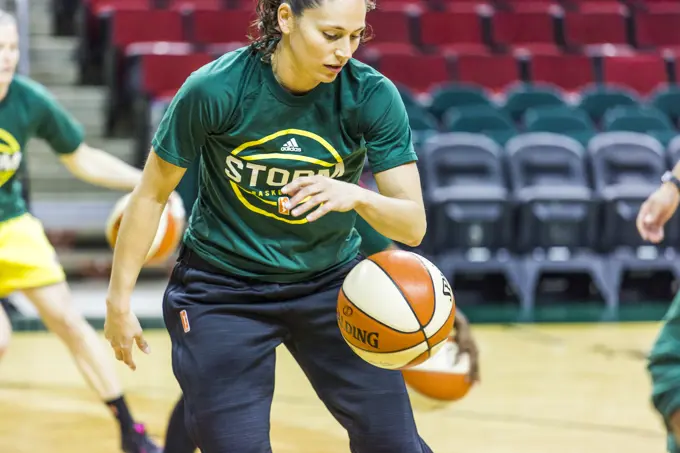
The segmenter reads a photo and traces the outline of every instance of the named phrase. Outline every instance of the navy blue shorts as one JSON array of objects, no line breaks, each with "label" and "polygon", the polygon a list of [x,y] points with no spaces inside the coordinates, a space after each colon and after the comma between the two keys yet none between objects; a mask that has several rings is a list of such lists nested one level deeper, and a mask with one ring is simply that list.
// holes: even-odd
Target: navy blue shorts
[{"label": "navy blue shorts", "polygon": [[270,453],[270,411],[274,388],[275,364],[275,348],[284,343],[312,384],[317,394],[340,424],[347,430],[350,440],[350,451],[354,453],[433,453],[417,433],[409,399],[401,372],[377,368],[360,359],[344,342],[336,321],[336,298],[344,278],[359,259],[336,271],[302,283],[282,284],[247,280],[224,274],[204,261],[188,248],[184,248],[176,265],[165,293],[163,307],[165,323],[171,337],[173,370],[183,392],[186,407],[185,420],[191,436],[203,453]]}]

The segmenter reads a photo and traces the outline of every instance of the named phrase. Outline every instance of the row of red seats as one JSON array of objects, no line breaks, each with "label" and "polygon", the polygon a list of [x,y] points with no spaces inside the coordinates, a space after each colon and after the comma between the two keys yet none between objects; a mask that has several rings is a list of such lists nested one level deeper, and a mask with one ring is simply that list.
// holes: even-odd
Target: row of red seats
[{"label": "row of red seats", "polygon": [[[558,4],[570,10],[576,10],[584,6],[621,4],[637,10],[649,10],[656,11],[673,9],[677,8],[677,2],[670,0],[378,0],[379,8],[393,9],[403,3],[438,6],[447,5],[451,7],[464,9],[474,5],[484,4],[505,9],[519,8],[529,3],[549,3]],[[134,4],[149,8],[163,8],[178,9],[195,6],[214,9],[225,8],[252,7],[255,0],[82,0],[85,6],[97,9],[111,5],[128,4]]]},{"label": "row of red seats", "polygon": [[154,41],[189,41],[200,44],[239,42],[246,42],[250,25],[255,17],[255,13],[247,10],[225,10],[215,11],[196,9],[188,15],[169,10],[148,11],[116,10],[112,19],[109,29],[111,44],[122,49],[135,42]]},{"label": "row of red seats", "polygon": [[116,8],[101,10],[94,23],[89,21],[84,16],[80,16],[78,61],[80,73],[80,83],[93,84],[107,83],[105,71],[110,72],[114,69],[105,67],[117,64],[120,56],[125,54],[127,47],[135,43],[164,41],[171,42],[188,42],[207,45],[217,43],[246,43],[250,26],[255,16],[255,11],[239,10],[214,10],[198,9],[183,13],[175,10],[161,10]]},{"label": "row of red seats", "polygon": [[591,57],[580,55],[475,55],[464,54],[452,56],[440,55],[378,54],[365,60],[374,66],[390,79],[410,87],[415,91],[424,92],[440,82],[453,81],[479,84],[493,91],[500,91],[518,80],[547,83],[557,86],[568,92],[578,91],[587,85],[601,82],[628,87],[644,96],[654,90],[660,85],[674,82],[675,61],[656,54]]},{"label": "row of red seats", "polygon": [[[647,95],[659,87],[672,82],[669,74],[673,64],[653,55],[626,57],[607,57],[600,60],[601,72],[596,71],[597,66],[593,60],[582,56],[537,56],[527,60],[506,56],[462,55],[454,59],[436,55],[405,56],[401,55],[385,55],[375,61],[367,61],[396,83],[404,85],[417,92],[427,92],[436,84],[453,81],[479,85],[498,93],[518,81],[553,84],[567,91],[578,91],[591,84],[600,83],[626,87],[642,95]],[[151,98],[171,95],[192,71],[215,58],[214,54],[198,52],[192,53],[186,48],[187,54],[176,50],[171,54],[141,54],[134,57],[138,84],[136,94]]]},{"label": "row of red seats", "polygon": [[[494,46],[509,46],[513,48],[525,48],[535,53],[560,53],[561,48],[577,47],[605,43],[645,48],[659,47],[680,50],[680,34],[677,27],[680,22],[680,10],[675,14],[644,14],[636,18],[634,34],[630,34],[622,15],[613,11],[597,11],[586,13],[567,13],[562,27],[557,27],[553,16],[548,11],[536,9],[522,12],[498,12],[487,18],[473,12],[429,11],[418,12],[377,11],[370,13],[369,22],[373,31],[373,44],[388,50],[426,47],[435,47],[444,52],[485,53],[492,51]],[[255,16],[253,10],[222,10],[196,9],[187,14],[172,10],[143,10],[115,9],[110,31],[112,45],[123,47],[131,43],[141,41],[190,41],[198,43],[244,42],[250,25]],[[489,20],[490,35],[486,36],[484,23]]]},{"label": "row of red seats", "polygon": [[519,4],[516,9],[509,11],[497,10],[487,7],[466,10],[451,8],[442,11],[411,9],[400,11],[377,11],[370,14],[368,20],[375,32],[377,42],[381,44],[412,44],[437,47],[444,50],[484,52],[500,47],[522,47],[540,53],[557,53],[562,48],[576,48],[593,44],[607,43],[642,48],[658,47],[669,48],[680,48],[680,34],[677,30],[680,19],[680,1],[675,4],[674,11],[653,12],[641,10],[630,16],[625,6],[617,3],[586,4],[578,11],[566,11],[556,5],[548,3],[533,3]]}]

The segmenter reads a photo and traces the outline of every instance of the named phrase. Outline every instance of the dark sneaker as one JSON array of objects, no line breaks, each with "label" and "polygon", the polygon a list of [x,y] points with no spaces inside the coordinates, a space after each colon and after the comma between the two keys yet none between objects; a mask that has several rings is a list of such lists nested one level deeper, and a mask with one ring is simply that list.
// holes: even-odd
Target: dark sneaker
[{"label": "dark sneaker", "polygon": [[162,453],[163,449],[154,443],[149,437],[146,432],[145,426],[138,423],[134,425],[134,429],[125,434],[122,439],[122,449],[124,453]]}]

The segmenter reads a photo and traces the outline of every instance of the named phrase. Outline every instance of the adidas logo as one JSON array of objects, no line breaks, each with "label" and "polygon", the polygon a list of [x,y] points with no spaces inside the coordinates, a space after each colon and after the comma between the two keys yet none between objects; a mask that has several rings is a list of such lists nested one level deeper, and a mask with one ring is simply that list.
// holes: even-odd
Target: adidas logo
[{"label": "adidas logo", "polygon": [[301,152],[302,150],[298,145],[298,144],[295,138],[293,138],[288,141],[281,147],[281,151],[296,152]]}]

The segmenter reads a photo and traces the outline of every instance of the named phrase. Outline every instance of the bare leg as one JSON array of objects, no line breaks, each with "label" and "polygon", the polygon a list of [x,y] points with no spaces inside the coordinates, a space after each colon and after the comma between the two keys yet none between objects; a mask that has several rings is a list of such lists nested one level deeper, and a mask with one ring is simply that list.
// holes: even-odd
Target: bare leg
[{"label": "bare leg", "polygon": [[61,282],[53,285],[37,288],[23,290],[24,294],[35,306],[46,327],[60,338],[68,348],[82,374],[92,389],[105,401],[120,397],[122,389],[115,372],[114,364],[110,355],[105,350],[102,342],[94,330],[72,304],[69,288],[66,282]]},{"label": "bare leg", "polygon": [[115,372],[113,357],[104,347],[103,342],[91,326],[72,304],[70,291],[66,281],[43,287],[22,290],[38,311],[46,327],[60,338],[68,348],[77,366],[89,385],[109,408],[120,424],[122,449],[127,453],[156,453],[162,451],[148,438],[144,426],[134,422],[123,396],[121,385]]}]

